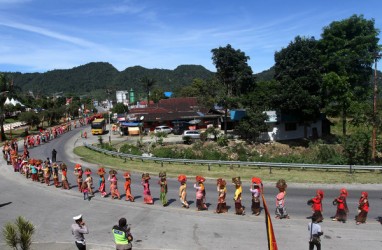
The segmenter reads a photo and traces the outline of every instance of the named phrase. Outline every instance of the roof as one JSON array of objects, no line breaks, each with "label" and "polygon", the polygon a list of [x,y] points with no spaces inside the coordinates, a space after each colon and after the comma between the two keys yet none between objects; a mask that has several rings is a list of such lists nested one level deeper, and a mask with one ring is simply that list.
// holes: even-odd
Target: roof
[{"label": "roof", "polygon": [[133,120],[137,120],[143,116],[143,120],[147,122],[152,122],[156,121],[161,122],[165,121],[188,120],[204,118],[213,118],[220,117],[220,115],[211,115],[207,114],[199,109],[196,97],[187,97],[185,98],[176,98],[164,99],[160,100],[157,104],[144,108],[134,108],[130,109],[128,115],[129,119]]}]

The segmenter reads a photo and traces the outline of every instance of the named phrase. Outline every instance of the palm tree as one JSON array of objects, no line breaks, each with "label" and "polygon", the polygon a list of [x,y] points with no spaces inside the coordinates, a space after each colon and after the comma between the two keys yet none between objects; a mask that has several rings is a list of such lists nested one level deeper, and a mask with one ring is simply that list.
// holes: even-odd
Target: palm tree
[{"label": "palm tree", "polygon": [[149,104],[150,92],[151,89],[156,82],[154,79],[146,77],[145,77],[141,79],[142,84],[143,82],[145,93],[146,91],[147,99],[147,105]]},{"label": "palm tree", "polygon": [[32,237],[35,231],[35,229],[34,225],[23,217],[19,216],[20,217],[17,217],[14,223],[9,222],[4,225],[3,230],[3,236],[5,241],[7,245],[15,250],[29,250],[32,243]]}]

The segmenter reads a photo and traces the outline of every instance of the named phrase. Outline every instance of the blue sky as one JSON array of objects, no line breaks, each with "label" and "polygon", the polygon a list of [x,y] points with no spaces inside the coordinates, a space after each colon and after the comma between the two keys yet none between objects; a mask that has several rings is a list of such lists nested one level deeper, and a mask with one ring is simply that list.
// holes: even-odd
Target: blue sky
[{"label": "blue sky", "polygon": [[44,72],[55,69],[68,69],[91,62],[108,62],[121,71],[128,67],[139,65],[148,68],[173,69],[182,64],[199,64],[215,72],[211,57],[211,49],[231,44],[233,48],[242,50],[250,57],[249,64],[256,74],[274,65],[274,52],[286,47],[296,36],[313,36],[319,39],[323,27],[328,25],[333,21],[345,19],[354,14],[363,14],[366,19],[374,18],[376,27],[382,30],[382,0],[356,0],[243,0],[237,1],[221,0],[100,0],[0,0],[0,72]]}]

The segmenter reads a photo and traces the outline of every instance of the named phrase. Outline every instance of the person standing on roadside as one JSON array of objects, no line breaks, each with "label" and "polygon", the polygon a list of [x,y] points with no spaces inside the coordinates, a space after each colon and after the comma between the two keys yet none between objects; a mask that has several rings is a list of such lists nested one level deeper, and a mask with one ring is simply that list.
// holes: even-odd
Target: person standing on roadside
[{"label": "person standing on roadside", "polygon": [[76,245],[79,250],[86,250],[86,244],[84,236],[84,234],[88,234],[90,232],[82,219],[82,214],[81,214],[77,216],[72,217],[74,218],[72,219],[76,221],[75,222],[71,227],[73,236],[74,236]]},{"label": "person standing on roadside", "polygon": [[52,162],[56,162],[57,151],[54,149],[52,151]]},{"label": "person standing on roadside", "polygon": [[130,227],[127,226],[127,223],[126,218],[123,218],[119,219],[118,225],[114,225],[112,229],[112,231],[114,238],[116,246],[116,250],[130,250],[132,249],[132,245],[133,237],[130,232]]},{"label": "person standing on roadside", "polygon": [[309,243],[309,250],[313,250],[315,245],[317,250],[321,250],[321,245],[320,236],[324,234],[323,233],[321,229],[321,226],[317,223],[317,219],[318,219],[314,214],[312,217],[312,222],[308,224],[308,231],[310,232]]}]

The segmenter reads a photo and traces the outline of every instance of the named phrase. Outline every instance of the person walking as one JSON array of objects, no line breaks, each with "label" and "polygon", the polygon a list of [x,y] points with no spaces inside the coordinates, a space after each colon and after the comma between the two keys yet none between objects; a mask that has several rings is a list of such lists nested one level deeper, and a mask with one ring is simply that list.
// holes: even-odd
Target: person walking
[{"label": "person walking", "polygon": [[196,176],[196,184],[195,182],[194,187],[196,190],[196,203],[197,211],[208,210],[208,208],[206,204],[205,203],[205,199],[206,193],[205,188],[203,183],[205,182],[205,178],[201,176]]},{"label": "person walking", "polygon": [[323,233],[320,226],[317,221],[318,218],[316,216],[312,216],[312,222],[308,224],[308,231],[310,232],[309,241],[309,250],[313,250],[315,245],[317,250],[321,250],[321,243],[320,236],[324,234]]},{"label": "person walking", "polygon": [[313,215],[311,216],[315,216],[317,220],[317,223],[319,223],[323,221],[323,217],[322,212],[323,210],[322,205],[322,201],[324,197],[324,192],[320,189],[316,191],[316,196],[309,200],[308,200],[307,204],[311,206],[312,208]]},{"label": "person walking", "polygon": [[349,211],[348,208],[346,200],[348,193],[346,189],[344,188],[343,187],[340,191],[340,196],[334,199],[333,201],[333,205],[337,206],[337,209],[336,214],[332,220],[335,221],[337,221],[345,223],[347,219],[347,215]]},{"label": "person walking", "polygon": [[185,175],[179,175],[178,178],[179,183],[180,181],[179,194],[179,198],[182,204],[182,207],[185,208],[189,208],[189,205],[187,201],[187,187],[186,183],[187,179]]},{"label": "person walking", "polygon": [[143,187],[143,191],[144,203],[147,204],[151,205],[155,203],[154,202],[151,195],[150,187],[149,182],[150,178],[149,173],[143,173],[142,176],[142,181],[141,183]]},{"label": "person walking", "polygon": [[128,250],[132,249],[132,245],[133,237],[131,233],[130,232],[130,227],[127,226],[127,223],[126,218],[120,218],[118,224],[113,226],[112,231],[114,238],[114,239],[116,246],[116,250]]},{"label": "person walking", "polygon": [[262,182],[260,178],[256,177],[252,177],[252,186],[250,187],[250,191],[252,195],[252,204],[251,206],[252,214],[259,216],[261,211],[260,206],[260,200],[261,190],[260,186],[262,186]]},{"label": "person walking", "polygon": [[228,210],[226,204],[226,191],[227,193],[226,186],[226,182],[224,179],[220,178],[218,178],[217,181],[218,203],[217,206],[215,213],[226,213]]},{"label": "person walking", "polygon": [[126,201],[129,201],[134,202],[134,196],[132,196],[131,191],[131,177],[129,172],[125,172],[123,176],[124,176],[125,180],[124,188],[125,192],[125,197]]},{"label": "person walking", "polygon": [[160,185],[160,199],[162,203],[163,206],[167,206],[167,200],[166,196],[168,191],[167,184],[166,176],[166,172],[160,172],[159,175],[160,180],[159,178],[158,184]]},{"label": "person walking", "polygon": [[285,200],[286,192],[287,185],[285,180],[283,179],[279,179],[276,184],[277,189],[278,187],[279,192],[276,197],[276,212],[275,210],[276,217],[274,218],[279,219],[285,219],[283,218],[289,219],[289,216],[286,210]]},{"label": "person walking", "polygon": [[73,236],[74,236],[76,245],[79,250],[86,250],[86,244],[84,236],[84,234],[88,234],[89,232],[89,231],[82,218],[82,214],[72,217],[75,222],[71,227]]},{"label": "person walking", "polygon": [[234,200],[235,204],[235,214],[240,215],[245,215],[245,209],[241,202],[242,196],[242,185],[241,178],[239,177],[234,177],[233,179],[232,177],[232,182],[235,186]]},{"label": "person walking", "polygon": [[356,217],[356,224],[358,225],[362,223],[366,223],[367,215],[369,211],[368,193],[366,192],[362,192],[361,195],[358,206],[358,214]]}]

